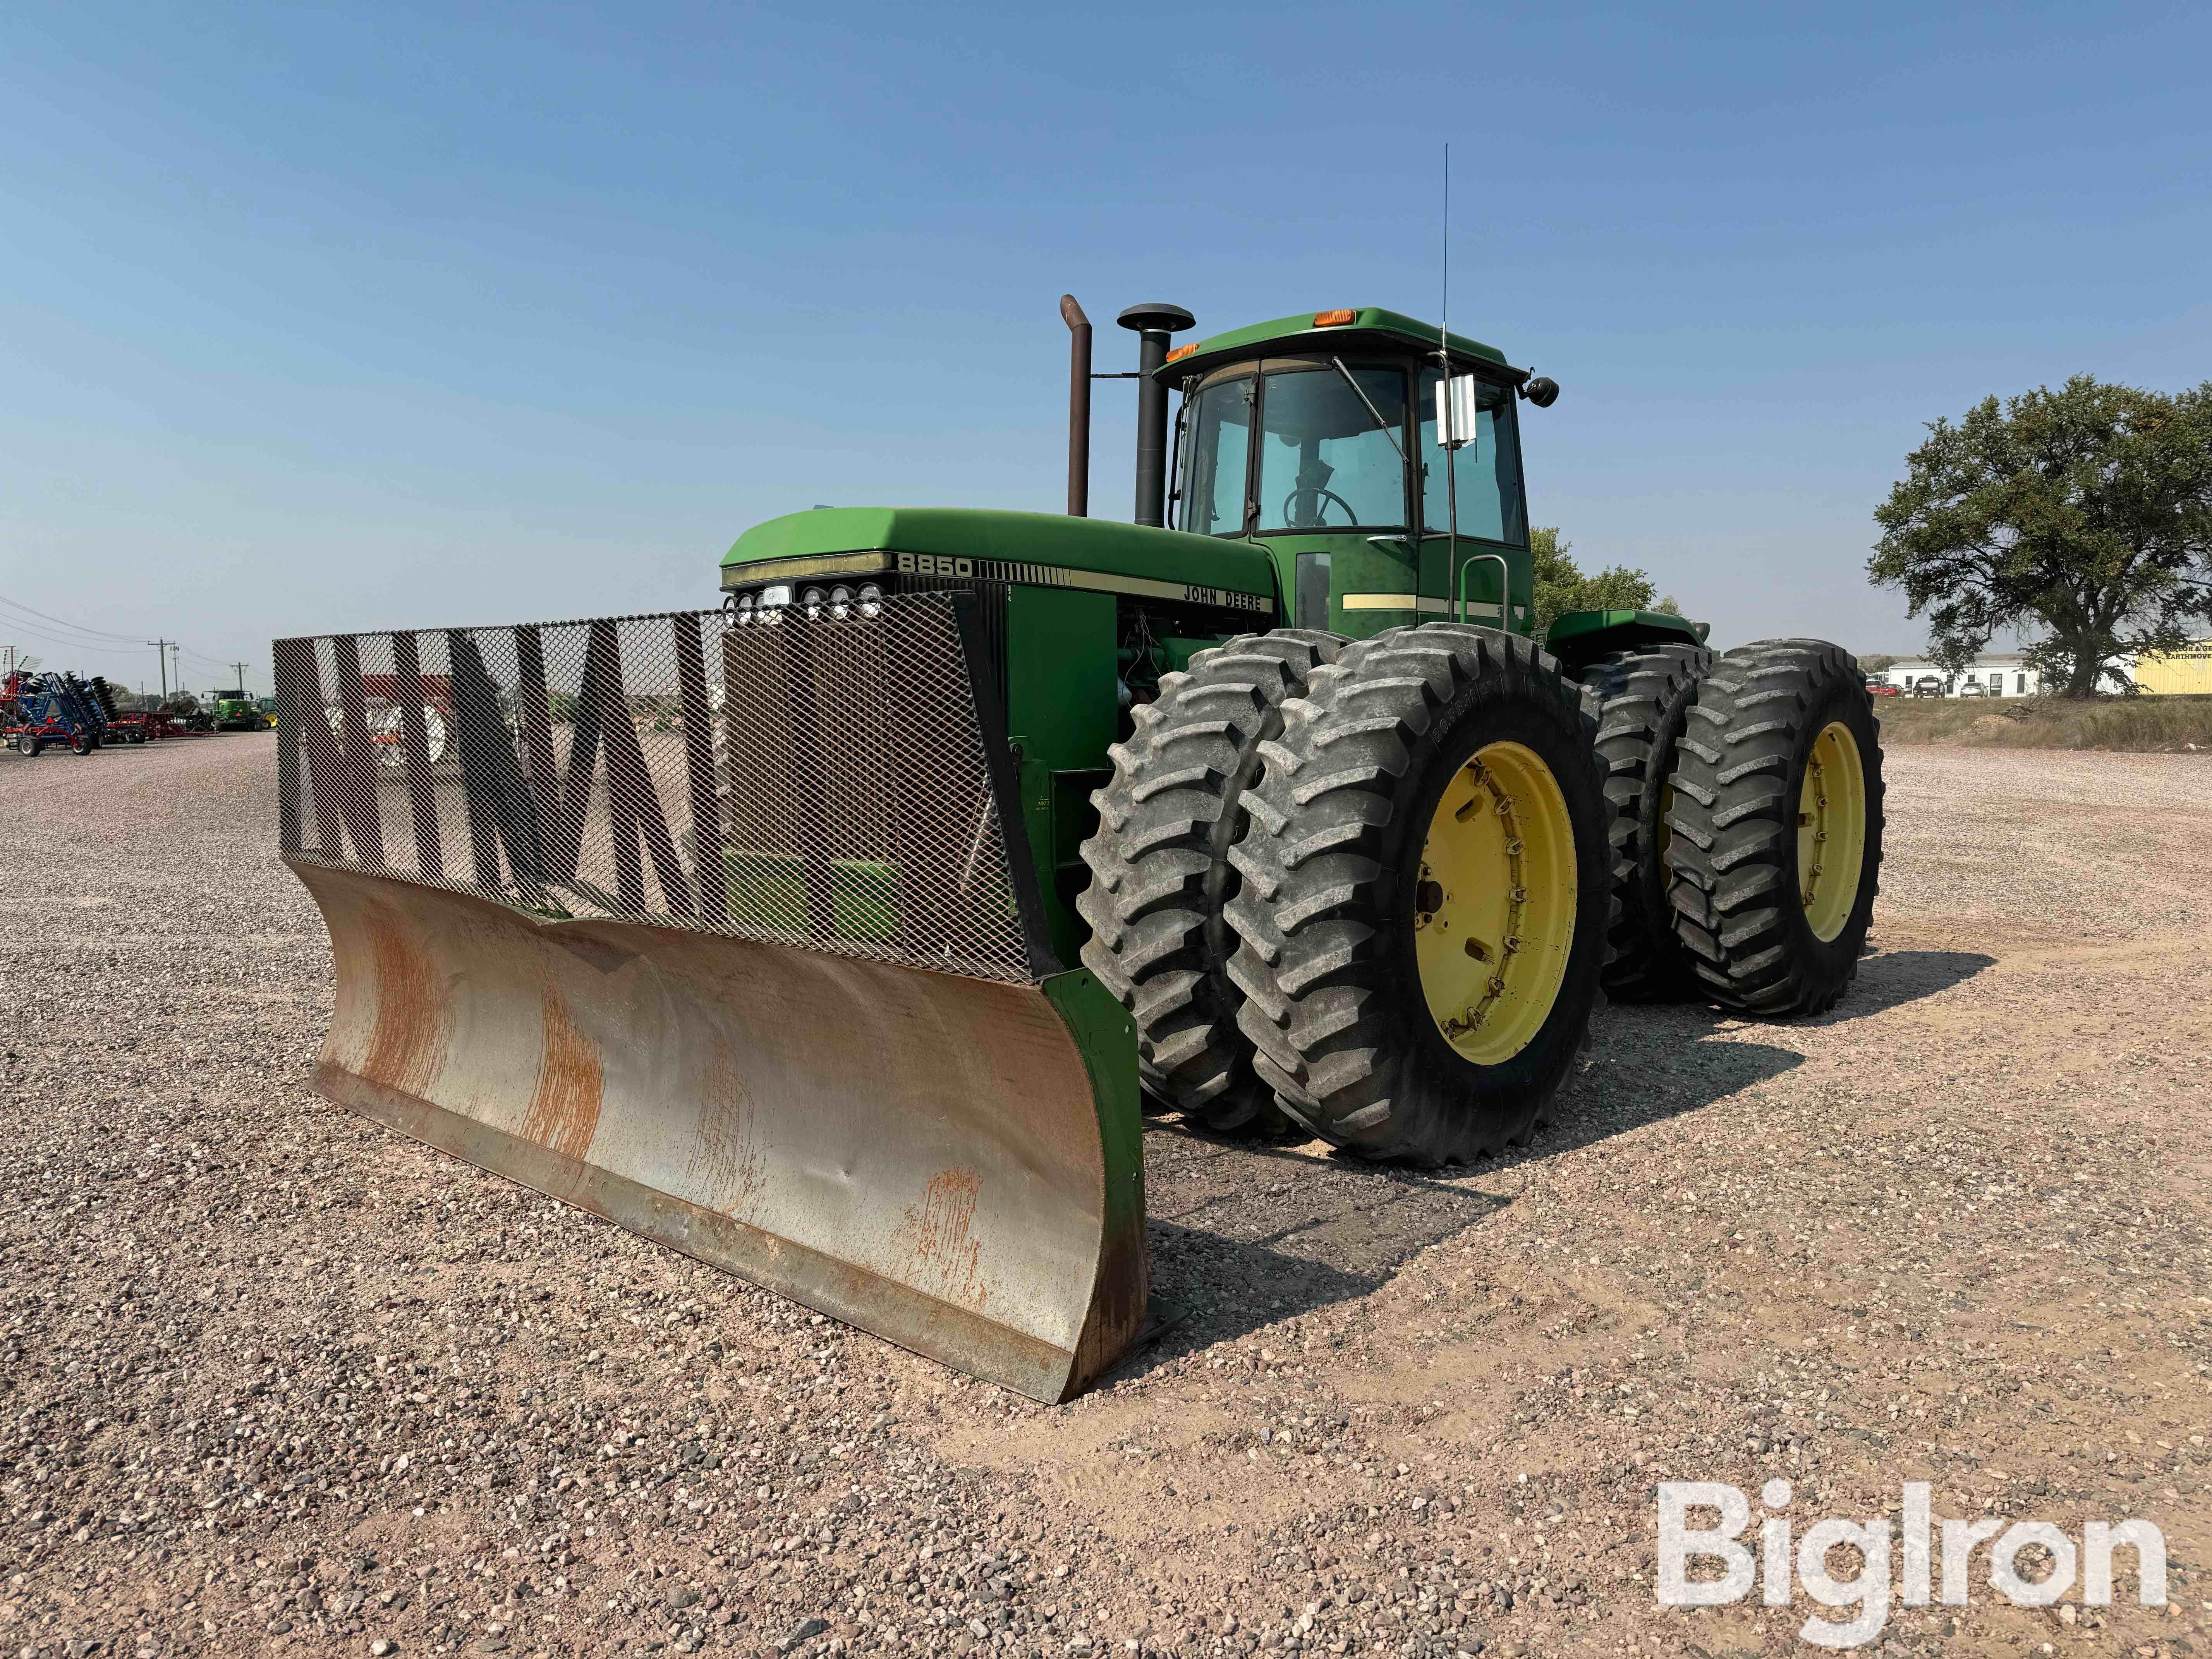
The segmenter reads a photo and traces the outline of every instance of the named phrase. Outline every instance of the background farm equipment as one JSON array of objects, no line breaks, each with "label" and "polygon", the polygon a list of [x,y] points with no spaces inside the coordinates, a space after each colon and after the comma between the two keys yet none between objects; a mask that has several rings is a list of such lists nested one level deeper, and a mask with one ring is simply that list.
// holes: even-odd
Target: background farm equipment
[{"label": "background farm equipment", "polygon": [[120,713],[110,722],[104,741],[110,744],[124,743],[139,744],[174,737],[178,730],[176,723],[167,712],[158,709],[142,709]]},{"label": "background farm equipment", "polygon": [[[365,673],[360,678],[361,717],[368,752],[379,766],[397,770],[407,763],[409,732],[419,729],[423,762],[434,768],[448,760],[450,718],[452,710],[450,675],[416,676],[403,690],[399,676],[393,673]],[[344,710],[334,703],[325,709],[325,720],[343,745],[347,741]]]},{"label": "background farm equipment", "polygon": [[106,681],[98,675],[87,681],[64,671],[39,672],[18,672],[0,686],[0,733],[26,757],[35,757],[48,746],[64,745],[80,756],[99,749],[116,714],[113,694]]},{"label": "background farm equipment", "polygon": [[[1834,645],[1776,640],[1713,654],[1700,624],[1643,611],[1570,613],[1536,642],[1516,406],[1548,407],[1559,388],[1484,345],[1372,307],[1297,315],[1168,350],[1188,314],[1164,305],[1122,313],[1141,338],[1136,525],[1087,517],[1090,325],[1073,300],[1070,514],[851,507],[792,514],[750,530],[723,560],[724,609],[558,623],[293,639],[276,642],[282,847],[330,925],[339,988],[318,1086],[402,1130],[946,1362],[1048,1401],[1080,1389],[1134,1340],[1147,1306],[1139,1097],[1214,1133],[1314,1135],[1359,1155],[1431,1164],[1523,1141],[1583,1046],[1595,997],[1702,997],[1745,1012],[1790,1015],[1831,1006],[1855,975],[1881,862],[1881,753],[1863,678]],[[1169,394],[1182,389],[1170,494]]]}]

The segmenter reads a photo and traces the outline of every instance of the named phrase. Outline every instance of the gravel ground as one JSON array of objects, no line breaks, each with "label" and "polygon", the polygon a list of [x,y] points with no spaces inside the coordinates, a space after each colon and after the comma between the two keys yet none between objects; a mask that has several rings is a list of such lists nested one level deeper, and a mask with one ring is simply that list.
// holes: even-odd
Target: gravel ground
[{"label": "gravel ground", "polygon": [[1306,1148],[1238,1150],[1156,1122],[1148,1133],[1157,1280],[1190,1316],[1085,1400],[1052,1410],[965,1380],[350,1117],[304,1087],[331,991],[319,923],[272,851],[273,738],[255,734],[34,761],[0,755],[0,805],[12,830],[0,959],[15,991],[0,1083],[14,1128],[0,1156],[0,1654],[758,1652],[1731,1654],[1792,1651],[1812,1605],[1662,1610],[1653,1600],[1655,1480],[1792,1481],[1794,1521],[1895,1511],[1902,1480],[1932,1481],[1937,1515],[2156,1520],[2172,1554],[2172,1608],[2108,1608],[2015,1609],[1978,1580],[1971,1606],[1894,1611],[1883,1651],[2212,1653],[2212,1234],[2208,1234],[2212,763],[2197,757],[1917,749],[1891,756],[1892,848],[1875,948],[1854,994],[1829,1018],[1761,1026],[1686,1007],[1604,1011],[1588,1069],[1526,1152],[1449,1177],[1365,1169]]}]

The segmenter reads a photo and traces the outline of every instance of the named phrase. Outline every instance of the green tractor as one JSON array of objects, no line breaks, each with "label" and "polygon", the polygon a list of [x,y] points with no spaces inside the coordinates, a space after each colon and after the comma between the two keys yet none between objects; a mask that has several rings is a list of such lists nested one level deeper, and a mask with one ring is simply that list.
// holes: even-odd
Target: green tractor
[{"label": "green tractor", "polygon": [[241,687],[212,693],[210,701],[214,729],[223,731],[262,731],[270,729],[274,723],[272,716]]},{"label": "green tractor", "polygon": [[[1216,1131],[1299,1129],[1364,1155],[1430,1163],[1466,1159],[1522,1138],[1571,1063],[1601,986],[1621,1000],[1701,996],[1736,1010],[1781,1016],[1825,1011],[1854,977],[1875,891],[1882,821],[1879,733],[1853,658],[1822,641],[1766,641],[1712,654],[1703,623],[1642,610],[1565,614],[1536,641],[1518,411],[1550,406],[1559,389],[1486,345],[1377,307],[1297,314],[1167,349],[1189,313],[1160,304],[1121,313],[1142,343],[1136,524],[1090,520],[1080,459],[1073,459],[1068,517],[957,510],[823,509],[769,521],[743,536],[723,561],[722,585],[736,607],[834,605],[855,594],[957,587],[984,599],[1054,946],[1091,969],[1134,1018],[1146,1093]],[[1088,450],[1089,325],[1073,299],[1073,454]],[[1167,399],[1182,393],[1168,464]]]},{"label": "green tractor", "polygon": [[558,623],[318,636],[276,642],[281,842],[331,930],[338,990],[317,1086],[403,1131],[935,1358],[1048,1401],[1079,1390],[1137,1340],[1148,1302],[1139,1113],[1146,1103],[1217,1133],[1312,1135],[1361,1157],[1437,1165],[1523,1141],[1583,1046],[1595,999],[1698,998],[1753,1015],[1819,1013],[1852,981],[1875,896],[1883,829],[1881,747],[1863,678],[1837,645],[1786,639],[1710,652],[1702,624],[1639,610],[1562,616],[1536,640],[1519,421],[1559,391],[1491,347],[1376,307],[1305,313],[1170,348],[1189,313],[1158,304],[1121,314],[1140,338],[1135,523],[1089,517],[1091,324],[1065,299],[1072,343],[1068,513],[822,507],[755,526],[721,561],[721,609]]}]

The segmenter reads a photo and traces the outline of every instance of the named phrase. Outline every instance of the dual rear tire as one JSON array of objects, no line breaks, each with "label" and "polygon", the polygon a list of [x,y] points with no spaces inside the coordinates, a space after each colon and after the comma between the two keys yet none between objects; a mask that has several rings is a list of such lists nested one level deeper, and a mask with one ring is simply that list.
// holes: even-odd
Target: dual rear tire
[{"label": "dual rear tire", "polygon": [[1699,684],[1673,769],[1669,896],[1676,930],[1698,993],[1726,1007],[1760,1015],[1812,1015],[1830,1010],[1856,976],[1876,896],[1884,829],[1882,761],[1871,697],[1851,656],[1825,641],[1763,641],[1725,653]]},{"label": "dual rear tire", "polygon": [[1583,669],[1581,683],[1595,694],[1600,709],[1595,748],[1603,773],[1615,907],[1601,982],[1615,1001],[1670,1000],[1684,995],[1691,988],[1691,969],[1676,932],[1669,888],[1671,776],[1679,743],[1713,655],[1701,647],[1682,645],[1612,653]]},{"label": "dual rear tire", "polygon": [[1698,647],[1671,646],[1607,657],[1583,672],[1601,698],[1600,759],[1607,768],[1617,910],[1605,988],[1616,1001],[1704,1000],[1735,1011],[1774,1016],[1816,1015],[1832,1007],[1856,975],[1876,897],[1884,818],[1879,726],[1855,659],[1826,641],[1759,641],[1716,657]]}]

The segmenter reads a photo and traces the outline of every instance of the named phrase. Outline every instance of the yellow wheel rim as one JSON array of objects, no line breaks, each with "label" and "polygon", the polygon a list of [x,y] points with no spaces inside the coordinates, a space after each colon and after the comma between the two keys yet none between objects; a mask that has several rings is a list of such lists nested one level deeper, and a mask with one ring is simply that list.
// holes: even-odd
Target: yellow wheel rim
[{"label": "yellow wheel rim", "polygon": [[1428,829],[1414,892],[1414,940],[1418,969],[1428,1007],[1445,1040],[1468,1062],[1490,1066],[1510,1059],[1534,1038],[1557,1000],[1571,949],[1577,908],[1577,872],[1571,822],[1563,793],[1548,767],[1534,751],[1516,743],[1486,745],[1459,769],[1444,790]]},{"label": "yellow wheel rim", "polygon": [[1867,815],[1864,772],[1856,738],[1842,722],[1831,722],[1819,733],[1809,753],[1800,793],[1797,830],[1797,866],[1800,898],[1812,932],[1822,941],[1832,940],[1840,933],[1856,906],[1863,869]]}]

